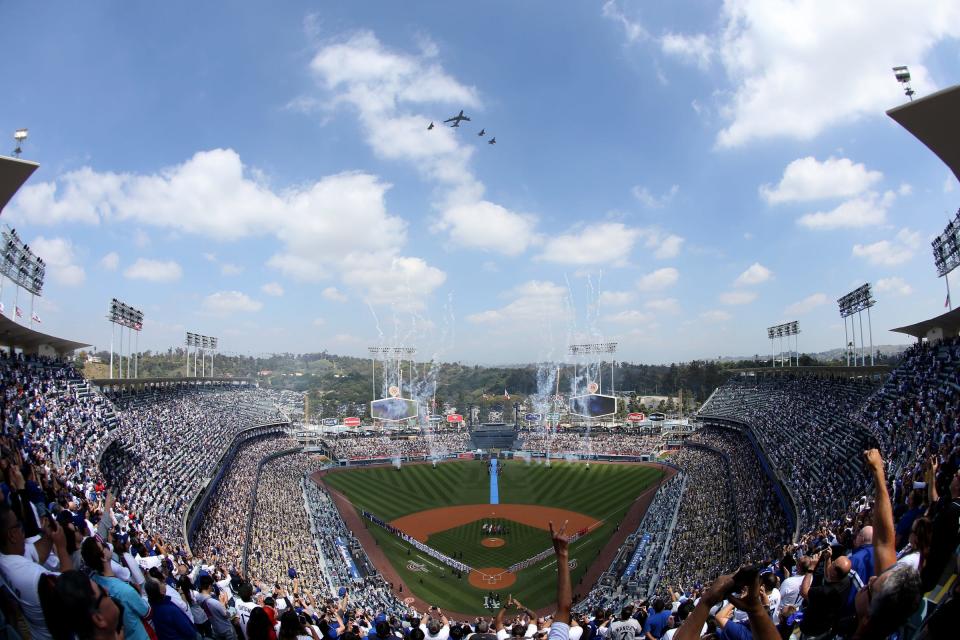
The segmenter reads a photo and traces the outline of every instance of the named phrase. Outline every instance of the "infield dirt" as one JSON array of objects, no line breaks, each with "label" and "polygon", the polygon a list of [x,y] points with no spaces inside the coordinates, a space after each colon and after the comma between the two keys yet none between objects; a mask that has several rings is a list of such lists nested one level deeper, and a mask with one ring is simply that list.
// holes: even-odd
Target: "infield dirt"
[{"label": "infield dirt", "polygon": [[560,508],[517,504],[481,504],[443,507],[421,511],[395,519],[390,524],[422,542],[426,542],[430,535],[487,518],[505,519],[544,530],[549,530],[549,523],[553,522],[555,529],[567,522],[566,533],[572,535],[582,530],[591,529],[600,522],[595,519],[579,513]]}]

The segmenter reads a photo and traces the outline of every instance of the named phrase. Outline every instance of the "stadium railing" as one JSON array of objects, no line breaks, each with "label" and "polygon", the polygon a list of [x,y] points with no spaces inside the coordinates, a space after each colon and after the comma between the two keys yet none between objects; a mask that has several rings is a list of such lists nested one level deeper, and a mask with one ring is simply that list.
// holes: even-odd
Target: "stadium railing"
[{"label": "stadium railing", "polygon": [[250,490],[250,498],[248,502],[249,508],[247,512],[246,530],[242,556],[242,563],[244,575],[248,575],[248,565],[250,542],[252,531],[254,515],[256,511],[257,501],[257,492],[262,471],[266,464],[278,458],[297,453],[303,450],[300,446],[272,453],[266,456],[259,461],[256,472],[255,477]]},{"label": "stadium railing", "polygon": [[277,433],[285,433],[288,427],[286,422],[275,422],[248,427],[237,433],[226,452],[222,455],[216,466],[216,472],[197,492],[191,500],[184,514],[184,519],[182,524],[183,536],[187,551],[192,553],[191,548],[194,535],[201,519],[206,512],[207,507],[220,482],[232,463],[241,445],[250,440]]}]

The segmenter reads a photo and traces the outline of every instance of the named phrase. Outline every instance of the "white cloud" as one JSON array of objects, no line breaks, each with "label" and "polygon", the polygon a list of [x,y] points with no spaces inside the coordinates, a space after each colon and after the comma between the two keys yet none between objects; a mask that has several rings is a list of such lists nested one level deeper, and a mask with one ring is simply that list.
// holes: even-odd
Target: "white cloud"
[{"label": "white cloud", "polygon": [[324,326],[326,324],[326,320],[325,319],[321,317],[317,317],[312,321],[312,325],[318,327]]},{"label": "white cloud", "polygon": [[417,257],[385,257],[376,259],[354,256],[345,261],[344,282],[365,292],[365,300],[373,304],[388,304],[407,309],[419,309],[426,305],[426,297],[446,280],[446,274]]},{"label": "white cloud", "polygon": [[[439,214],[431,230],[448,233],[450,242],[460,246],[513,255],[521,254],[535,239],[535,218],[483,199],[485,188],[470,169],[470,161],[477,147],[463,142],[457,131],[438,122],[431,131],[426,126],[441,104],[449,109],[482,107],[476,89],[461,83],[445,71],[438,61],[438,47],[430,41],[422,41],[418,55],[389,50],[370,31],[360,31],[343,40],[322,46],[309,65],[320,84],[330,95],[330,106],[346,104],[356,109],[365,140],[378,157],[410,163],[426,179],[438,185],[434,206]],[[423,114],[416,111],[428,105]]]},{"label": "white cloud", "polygon": [[651,193],[647,187],[637,185],[632,188],[632,193],[637,200],[647,208],[656,209],[664,208],[670,203],[679,191],[679,185],[675,184],[661,196],[657,196]]},{"label": "white cloud", "polygon": [[447,231],[452,248],[473,248],[491,251],[508,255],[516,255],[523,252],[535,238],[536,219],[532,216],[514,213],[501,206],[485,200],[452,206],[445,209],[432,228],[437,231]]},{"label": "white cloud", "polygon": [[662,259],[667,259],[675,257],[679,255],[682,245],[686,241],[682,237],[672,234],[648,234],[647,239],[647,246],[654,249],[653,254],[655,258]]},{"label": "white cloud", "polygon": [[244,293],[237,291],[221,291],[209,295],[204,298],[202,305],[205,310],[211,313],[218,314],[227,314],[241,312],[255,312],[260,310],[263,306],[261,302],[252,299]]},{"label": "white cloud", "polygon": [[911,286],[901,277],[894,276],[889,278],[882,278],[877,280],[875,286],[878,293],[888,293],[899,296],[906,296],[911,294],[913,290]]},{"label": "white cloud", "polygon": [[564,264],[582,265],[611,263],[622,264],[628,257],[636,241],[641,234],[640,230],[627,227],[621,223],[601,223],[552,238],[546,241],[543,251],[537,258],[546,261]]},{"label": "white cloud", "polygon": [[283,286],[276,282],[270,282],[261,286],[261,291],[266,294],[274,297],[278,297],[283,296],[285,292]]},{"label": "white cloud", "polygon": [[622,306],[631,303],[635,297],[630,291],[604,291],[600,294],[598,302],[600,306]]},{"label": "white cloud", "polygon": [[960,5],[954,0],[915,0],[908,4],[870,0],[847,0],[840,5],[832,0],[724,0],[716,32],[708,35],[716,41],[717,55],[733,85],[722,108],[728,124],[718,135],[719,146],[735,147],[754,140],[775,137],[811,139],[829,127],[858,120],[863,117],[881,118],[885,109],[903,102],[902,88],[894,81],[889,68],[908,60],[915,88],[922,96],[935,87],[923,60],[940,41],[960,36]]},{"label": "white cloud", "polygon": [[829,230],[841,228],[877,227],[886,221],[886,215],[896,196],[893,191],[887,191],[881,196],[875,192],[871,192],[844,202],[830,211],[805,214],[797,220],[797,224],[812,230]]},{"label": "white cloud", "polygon": [[734,283],[735,286],[747,286],[760,284],[769,280],[774,276],[771,270],[757,262],[755,262],[742,273],[737,278]]},{"label": "white cloud", "polygon": [[823,293],[815,293],[803,299],[788,306],[783,313],[787,316],[794,316],[806,314],[812,311],[812,310],[829,302],[827,296]]},{"label": "white cloud", "polygon": [[868,245],[854,244],[852,252],[854,256],[863,258],[873,265],[889,267],[900,265],[910,260],[922,243],[920,233],[903,228],[897,234],[893,241],[883,240]]},{"label": "white cloud", "polygon": [[632,43],[644,40],[648,37],[648,33],[640,22],[627,16],[625,12],[620,8],[618,0],[607,0],[604,4],[602,10],[603,16],[615,21],[621,25],[624,30],[627,41]]},{"label": "white cloud", "polygon": [[742,305],[751,303],[757,299],[758,295],[755,291],[745,291],[741,290],[739,291],[732,291],[724,292],[719,295],[719,299],[722,304],[729,305]]},{"label": "white cloud", "polygon": [[540,326],[544,320],[563,319],[569,317],[569,310],[566,303],[567,289],[553,282],[532,280],[522,284],[507,293],[512,301],[500,308],[488,310],[466,316],[467,320],[473,324],[498,325],[521,331],[525,328],[533,325]]},{"label": "white cloud", "polygon": [[119,265],[119,255],[115,252],[109,252],[100,259],[100,264],[105,270],[112,271],[117,269]]},{"label": "white cloud", "polygon": [[220,270],[222,275],[227,276],[235,276],[240,274],[244,271],[242,267],[231,263],[222,263]]},{"label": "white cloud", "polygon": [[80,285],[85,279],[85,271],[82,266],[76,264],[76,256],[71,240],[57,237],[49,239],[39,235],[29,244],[35,255],[42,259],[47,264],[47,272],[53,282],[68,286]]},{"label": "white cloud", "polygon": [[955,189],[956,177],[952,173],[948,173],[948,174],[943,185],[943,193],[951,193]]},{"label": "white cloud", "polygon": [[883,176],[882,172],[869,170],[861,163],[854,164],[850,159],[829,157],[821,163],[812,156],[796,159],[788,164],[779,183],[775,187],[767,184],[761,186],[759,190],[762,197],[770,204],[808,201],[832,198],[848,198],[862,193],[881,180]]},{"label": "white cloud", "polygon": [[677,269],[672,267],[667,267],[656,270],[641,277],[637,282],[637,286],[640,291],[655,291],[665,289],[675,284],[679,278],[679,273]]},{"label": "white cloud", "polygon": [[896,193],[900,196],[908,196],[912,194],[913,188],[909,183],[901,183]]},{"label": "white cloud", "polygon": [[132,279],[140,279],[155,282],[172,282],[180,279],[182,272],[180,265],[174,261],[163,261],[140,258],[133,264],[127,268],[124,272],[125,277]]},{"label": "white cloud", "polygon": [[731,313],[721,310],[709,310],[700,314],[700,318],[705,321],[715,323],[719,323],[729,321],[732,317]]},{"label": "white cloud", "polygon": [[674,33],[667,33],[660,40],[661,49],[665,53],[697,65],[702,69],[707,69],[710,65],[714,52],[713,46],[706,34],[685,35]]},{"label": "white cloud", "polygon": [[679,301],[674,298],[665,298],[661,299],[655,299],[644,301],[644,308],[660,313],[666,313],[675,314],[680,312],[680,308]]},{"label": "white cloud", "polygon": [[[39,224],[54,224],[74,214],[73,221],[130,221],[197,234],[223,241],[274,234],[283,243],[267,264],[298,280],[315,281],[338,276],[346,281],[351,264],[365,263],[367,272],[378,267],[382,276],[390,272],[395,261],[407,259],[401,253],[406,240],[406,222],[386,210],[385,195],[390,186],[369,174],[350,172],[323,177],[319,181],[276,192],[263,182],[259,172],[245,167],[236,151],[225,149],[198,152],[184,163],[153,174],[112,174],[83,169],[65,174],[54,182],[26,186],[22,191],[36,190],[15,202],[16,215]],[[435,283],[443,280],[433,277],[424,282]],[[213,263],[217,256],[204,254]],[[372,283],[376,278],[359,278]]]},{"label": "white cloud", "polygon": [[605,320],[616,323],[631,324],[636,324],[647,323],[655,319],[654,314],[639,310],[626,310],[605,317]]},{"label": "white cloud", "polygon": [[336,302],[346,302],[347,296],[340,292],[337,288],[333,287],[326,287],[321,293],[322,297],[328,300]]}]

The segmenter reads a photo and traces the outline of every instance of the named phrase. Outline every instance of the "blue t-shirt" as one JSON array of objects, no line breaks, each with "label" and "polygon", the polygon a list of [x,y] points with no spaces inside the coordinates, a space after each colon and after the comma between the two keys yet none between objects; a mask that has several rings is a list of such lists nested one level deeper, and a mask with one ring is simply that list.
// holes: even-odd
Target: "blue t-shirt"
[{"label": "blue t-shirt", "polygon": [[107,590],[110,597],[120,602],[123,606],[123,623],[125,640],[150,640],[141,619],[149,613],[149,606],[129,584],[115,577],[106,577],[95,573],[92,578],[98,585]]},{"label": "blue t-shirt", "polygon": [[671,614],[671,610],[666,608],[659,613],[650,613],[641,633],[645,634],[649,633],[655,638],[659,639],[665,633],[668,620]]},{"label": "blue t-shirt", "polygon": [[731,620],[723,628],[721,636],[722,640],[752,640],[752,632],[747,625]]}]

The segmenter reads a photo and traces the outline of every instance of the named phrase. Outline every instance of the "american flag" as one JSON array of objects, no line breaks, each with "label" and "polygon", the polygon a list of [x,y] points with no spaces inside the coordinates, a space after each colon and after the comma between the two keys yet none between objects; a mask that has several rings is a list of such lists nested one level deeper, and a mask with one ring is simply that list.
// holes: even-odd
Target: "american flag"
[{"label": "american flag", "polygon": [[31,320],[36,323],[41,324],[42,323],[37,313],[36,314],[35,312],[31,314]]}]

